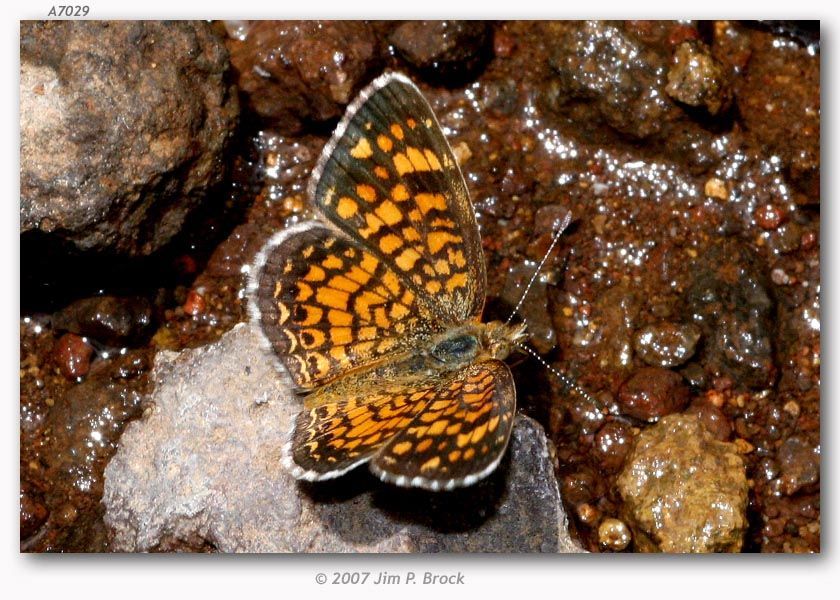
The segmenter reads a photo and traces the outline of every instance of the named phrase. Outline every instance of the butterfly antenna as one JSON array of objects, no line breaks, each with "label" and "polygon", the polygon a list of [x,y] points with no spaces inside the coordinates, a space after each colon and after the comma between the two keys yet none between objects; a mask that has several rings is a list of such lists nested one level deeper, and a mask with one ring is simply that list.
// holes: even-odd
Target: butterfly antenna
[{"label": "butterfly antenna", "polygon": [[534,350],[529,346],[516,342],[515,346],[524,351],[535,359],[554,375],[555,375],[566,388],[573,391],[583,398],[601,408],[603,408],[601,403],[574,381],[572,378],[551,365],[545,360]]},{"label": "butterfly antenna", "polygon": [[568,226],[571,219],[571,212],[567,212],[565,216],[558,226],[554,234],[550,245],[533,274],[530,280],[524,290],[518,302],[505,323],[507,325],[518,312],[523,304],[527,295],[540,273],[548,258],[559,240],[561,235]]}]

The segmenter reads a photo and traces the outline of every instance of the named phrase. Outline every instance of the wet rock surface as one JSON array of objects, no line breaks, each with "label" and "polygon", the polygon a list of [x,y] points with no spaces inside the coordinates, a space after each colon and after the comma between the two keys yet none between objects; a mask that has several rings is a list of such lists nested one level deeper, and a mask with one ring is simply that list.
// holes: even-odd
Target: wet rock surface
[{"label": "wet rock surface", "polygon": [[746,511],[748,489],[743,462],[734,445],[715,441],[695,416],[674,415],[665,418],[639,436],[617,483],[625,504],[624,511],[633,529],[636,550],[644,552],[658,551],[675,553],[718,552],[735,552],[740,551],[747,526]]},{"label": "wet rock surface", "polygon": [[490,56],[490,44],[492,40],[492,26],[486,21],[408,21],[399,25],[389,36],[389,40],[400,57],[425,77],[437,83],[463,79],[475,73]]},{"label": "wet rock surface", "polygon": [[344,109],[364,83],[378,59],[379,45],[370,24],[357,21],[258,21],[244,24],[236,32],[237,39],[230,41],[231,61],[238,74],[237,83],[248,98],[250,110],[273,123],[279,130],[292,133],[299,132],[307,122],[322,122],[340,117]]},{"label": "wet rock surface", "polygon": [[223,178],[223,152],[233,132],[238,115],[237,97],[225,78],[228,65],[226,48],[205,22],[172,22],[30,21],[21,23],[20,123],[21,127],[21,232],[36,229],[70,239],[80,248],[140,255],[151,254],[178,233],[188,215]]},{"label": "wet rock surface", "polygon": [[[301,53],[307,44],[340,52],[345,61],[337,66],[330,51],[319,52],[324,77],[275,89],[276,118],[257,113],[248,96],[220,202],[203,204],[192,229],[186,229],[167,252],[152,256],[140,272],[117,262],[107,268],[85,256],[56,281],[44,275],[65,251],[49,251],[30,263],[30,245],[22,235],[21,361],[21,547],[30,550],[108,549],[96,487],[79,496],[87,477],[100,482],[106,461],[78,451],[66,478],[49,468],[71,445],[71,435],[53,436],[57,405],[79,385],[94,399],[95,386],[117,381],[123,393],[141,393],[149,369],[137,357],[211,344],[244,318],[243,271],[270,234],[311,216],[305,194],[306,180],[346,101],[327,85],[334,75],[358,88],[388,67],[411,74],[431,103],[461,163],[481,229],[488,276],[485,318],[506,320],[524,280],[546,252],[556,219],[570,211],[573,219],[523,304],[544,360],[578,385],[563,384],[538,362],[523,356],[511,356],[520,412],[539,420],[556,447],[563,498],[574,537],[590,551],[635,551],[635,539],[623,547],[623,502],[616,483],[635,440],[656,424],[621,414],[620,389],[636,373],[647,366],[673,370],[691,393],[683,412],[699,419],[716,440],[736,444],[746,468],[749,501],[743,551],[812,552],[820,550],[820,200],[819,187],[820,45],[761,24],[734,22],[493,22],[490,54],[464,81],[439,83],[433,74],[418,71],[390,45],[397,22],[350,23],[347,36],[309,33],[294,42]],[[146,298],[155,309],[152,339],[119,355],[91,337],[90,371],[79,382],[65,378],[52,358],[62,334],[50,320],[74,301],[98,295]],[[718,62],[733,105],[714,114],[666,93],[677,50],[686,43]],[[256,58],[265,50],[246,23],[228,24],[230,52]],[[681,62],[682,91],[705,100],[713,72]],[[203,538],[170,544],[172,549],[214,550]],[[350,497],[367,483],[347,481]],[[294,82],[299,76],[291,66],[281,81]],[[233,82],[243,88],[244,72],[233,70]],[[294,112],[302,96],[310,113]],[[326,106],[324,121],[310,110]],[[369,59],[359,52],[375,44]],[[122,422],[138,417],[132,409]]]},{"label": "wet rock surface", "polygon": [[297,484],[280,465],[280,450],[299,404],[251,325],[242,324],[214,344],[178,353],[158,353],[153,374],[155,390],[150,400],[153,408],[122,437],[120,450],[107,467],[104,499],[105,521],[113,531],[112,549],[123,551],[164,550],[207,547],[226,552],[581,552],[568,536],[548,442],[539,424],[521,416],[514,427],[510,456],[493,476],[473,487],[452,493],[432,493],[396,488],[380,483],[363,468],[337,481],[320,484]]}]

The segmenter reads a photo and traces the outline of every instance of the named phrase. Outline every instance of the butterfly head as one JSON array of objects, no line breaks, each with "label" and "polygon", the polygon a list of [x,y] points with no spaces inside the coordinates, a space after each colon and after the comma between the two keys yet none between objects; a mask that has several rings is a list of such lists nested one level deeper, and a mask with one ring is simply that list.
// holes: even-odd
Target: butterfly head
[{"label": "butterfly head", "polygon": [[521,323],[510,325],[498,321],[495,321],[484,324],[482,335],[482,345],[486,352],[493,358],[504,360],[511,352],[514,347],[528,337],[525,324]]}]

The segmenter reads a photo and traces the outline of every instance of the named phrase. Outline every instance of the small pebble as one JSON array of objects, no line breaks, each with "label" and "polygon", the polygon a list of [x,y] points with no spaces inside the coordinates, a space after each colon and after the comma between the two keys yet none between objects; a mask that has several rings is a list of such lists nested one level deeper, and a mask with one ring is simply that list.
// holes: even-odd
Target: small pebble
[{"label": "small pebble", "polygon": [[653,422],[666,415],[680,411],[688,404],[689,396],[688,389],[680,375],[670,370],[653,367],[646,367],[637,371],[621,386],[618,396],[618,402],[623,414],[642,420]]},{"label": "small pebble", "polygon": [[633,435],[630,426],[619,421],[611,421],[604,424],[597,432],[594,439],[594,453],[601,467],[608,471],[616,471],[621,468],[632,445]]},{"label": "small pebble", "polygon": [[730,196],[725,183],[720,178],[711,178],[705,182],[704,191],[706,196],[723,200],[727,200]]},{"label": "small pebble", "polygon": [[202,314],[206,308],[206,303],[203,296],[194,290],[190,290],[184,303],[183,308],[185,313],[194,316]]},{"label": "small pebble", "polygon": [[88,373],[90,368],[90,360],[94,349],[81,337],[71,333],[66,333],[58,341],[54,350],[54,355],[55,361],[61,372],[67,379],[74,381]]},{"label": "small pebble", "polygon": [[631,533],[627,525],[621,520],[614,518],[606,518],[601,523],[598,529],[599,544],[606,548],[615,551],[622,551],[628,546],[631,540]]},{"label": "small pebble", "polygon": [[763,229],[768,230],[773,230],[779,227],[784,220],[784,212],[778,207],[771,203],[767,203],[758,207],[755,212],[756,223]]},{"label": "small pebble", "polygon": [[681,365],[688,361],[694,354],[701,335],[701,329],[693,323],[675,323],[666,321],[649,325],[637,330],[633,337],[633,343],[636,354],[646,363],[651,366],[668,368]]}]

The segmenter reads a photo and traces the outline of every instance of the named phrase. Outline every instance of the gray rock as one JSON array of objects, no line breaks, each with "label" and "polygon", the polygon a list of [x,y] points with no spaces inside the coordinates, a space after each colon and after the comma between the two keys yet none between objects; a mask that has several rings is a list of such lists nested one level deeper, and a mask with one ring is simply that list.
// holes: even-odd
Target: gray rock
[{"label": "gray rock", "polygon": [[37,229],[71,240],[80,248],[140,255],[152,253],[179,231],[187,215],[223,177],[222,152],[235,127],[238,111],[237,95],[225,78],[229,58],[222,42],[207,23],[192,21],[161,22],[151,21],[26,21],[21,24],[20,59],[20,220],[21,232]]},{"label": "gray rock", "polygon": [[540,425],[526,417],[517,417],[509,453],[495,474],[469,488],[443,494],[384,485],[362,468],[334,481],[315,484],[297,483],[281,468],[280,451],[299,405],[285,375],[280,374],[251,324],[240,324],[214,344],[178,353],[159,352],[154,369],[153,407],[143,419],[130,425],[121,439],[121,447],[107,467],[103,501],[115,551],[135,551],[212,548],[227,552],[582,552],[569,537],[548,443]]}]

